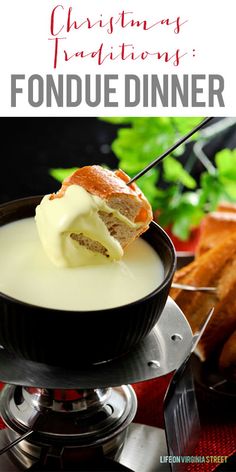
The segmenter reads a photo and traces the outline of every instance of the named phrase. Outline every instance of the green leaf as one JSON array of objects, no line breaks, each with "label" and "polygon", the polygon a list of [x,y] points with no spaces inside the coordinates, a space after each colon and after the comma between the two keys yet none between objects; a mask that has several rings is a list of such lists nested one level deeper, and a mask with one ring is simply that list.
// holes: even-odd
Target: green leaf
[{"label": "green leaf", "polygon": [[183,215],[175,220],[172,226],[172,232],[175,236],[184,241],[188,240],[188,239],[190,232],[190,227],[189,220],[187,216]]},{"label": "green leaf", "polygon": [[169,156],[163,162],[164,177],[167,182],[177,182],[182,184],[186,187],[192,189],[196,187],[196,182],[184,168],[180,162],[179,162],[175,159],[173,157]]},{"label": "green leaf", "polygon": [[236,180],[226,179],[228,178],[221,177],[220,180],[221,184],[222,183],[224,190],[224,199],[229,201],[234,202],[236,201]]},{"label": "green leaf", "polygon": [[188,192],[180,193],[177,186],[173,186],[169,187],[167,192],[168,196],[164,206],[163,204],[161,210],[162,212],[159,219],[161,225],[166,226],[172,223],[172,232],[179,238],[185,241],[188,237],[192,228],[198,226],[204,214],[204,212],[200,206],[200,196],[198,192]]},{"label": "green leaf", "polygon": [[[187,134],[190,130],[196,126],[202,121],[203,117],[172,117],[171,119],[174,125],[180,136]],[[194,140],[195,140],[199,137],[199,132],[197,132],[189,139]]]},{"label": "green leaf", "polygon": [[98,119],[102,121],[105,121],[109,123],[117,125],[120,124],[128,124],[132,122],[132,118],[126,117],[99,117]]},{"label": "green leaf", "polygon": [[67,168],[69,169],[61,168],[53,168],[49,170],[49,174],[58,181],[61,182],[66,178],[68,177],[75,172],[78,168],[74,167],[72,168]]},{"label": "green leaf", "polygon": [[197,201],[194,201],[194,204],[191,203],[191,198],[186,198],[185,194],[182,194],[178,205],[175,210],[175,212],[172,229],[173,234],[174,234],[181,239],[184,240],[188,239],[190,232],[192,228],[198,226],[204,214],[203,210],[199,206]]},{"label": "green leaf", "polygon": [[224,185],[222,183],[219,179],[218,172],[214,174],[210,174],[205,172],[201,175],[200,182],[201,186],[200,197],[200,204],[208,211],[214,211],[216,208],[220,200],[224,197],[225,193]]},{"label": "green leaf", "polygon": [[144,194],[148,199],[154,211],[157,209],[158,205],[158,197],[159,193],[158,189],[156,185],[157,181],[158,181],[159,173],[157,169],[152,169],[146,174],[138,180],[137,184]]},{"label": "green leaf", "polygon": [[218,175],[219,183],[222,187],[222,196],[223,200],[236,201],[236,150],[224,149],[216,154],[215,159],[218,171]]},{"label": "green leaf", "polygon": [[194,207],[198,207],[199,205],[200,197],[198,192],[184,192],[181,196],[181,202],[188,204],[189,204]]},{"label": "green leaf", "polygon": [[236,150],[234,150],[224,149],[216,154],[215,159],[219,174],[220,177],[226,177],[230,180],[234,180],[236,183]]}]

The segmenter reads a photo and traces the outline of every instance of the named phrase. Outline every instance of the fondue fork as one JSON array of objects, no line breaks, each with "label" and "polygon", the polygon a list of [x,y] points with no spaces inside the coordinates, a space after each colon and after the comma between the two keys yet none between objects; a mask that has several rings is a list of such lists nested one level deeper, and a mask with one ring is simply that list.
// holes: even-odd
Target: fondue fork
[{"label": "fondue fork", "polygon": [[128,186],[145,174],[153,167],[160,162],[172,152],[176,149],[195,133],[199,130],[211,120],[214,118],[212,117],[207,117],[202,121],[195,127],[192,130],[182,137],[173,145],[162,154],[156,158],[135,176],[130,179],[127,183]]},{"label": "fondue fork", "polygon": [[40,415],[38,415],[35,420],[33,424],[30,429],[13,441],[12,442],[1,449],[0,450],[0,456],[11,449],[19,443],[27,438],[34,433],[37,429],[36,427],[38,423],[39,423],[41,419]]},{"label": "fondue fork", "polygon": [[1,455],[13,448],[16,445],[20,442],[29,437],[29,436],[35,431],[31,429],[27,431],[27,432],[20,436],[15,440],[0,450],[0,455]]},{"label": "fondue fork", "polygon": [[172,288],[181,289],[194,292],[196,291],[203,292],[213,293],[217,291],[217,288],[215,287],[204,287],[192,285],[183,284],[174,282],[172,282],[171,286]]}]

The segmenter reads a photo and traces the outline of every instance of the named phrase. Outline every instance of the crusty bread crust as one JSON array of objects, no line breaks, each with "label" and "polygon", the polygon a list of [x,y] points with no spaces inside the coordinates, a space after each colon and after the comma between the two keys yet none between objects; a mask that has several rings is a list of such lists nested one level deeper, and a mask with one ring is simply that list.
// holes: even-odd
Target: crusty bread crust
[{"label": "crusty bread crust", "polygon": [[222,212],[231,212],[236,213],[236,204],[234,203],[226,202],[222,202],[218,205],[217,210],[217,211]]},{"label": "crusty bread crust", "polygon": [[104,199],[106,199],[113,195],[120,194],[134,195],[137,196],[137,187],[134,183],[129,186],[125,185],[129,180],[129,178],[122,170],[114,171],[109,170],[96,165],[91,166],[85,166],[76,170],[73,174],[64,180],[61,188],[58,193],[53,195],[53,198],[58,197],[56,198],[62,197],[66,189],[69,185],[79,185],[86,189],[87,191]]},{"label": "crusty bread crust", "polygon": [[225,211],[222,208],[215,212],[208,214],[204,219],[202,223],[200,239],[196,251],[196,257],[206,252],[214,247],[228,237],[233,233],[236,233],[236,212],[232,212],[226,211],[226,207],[228,209],[225,205]]}]

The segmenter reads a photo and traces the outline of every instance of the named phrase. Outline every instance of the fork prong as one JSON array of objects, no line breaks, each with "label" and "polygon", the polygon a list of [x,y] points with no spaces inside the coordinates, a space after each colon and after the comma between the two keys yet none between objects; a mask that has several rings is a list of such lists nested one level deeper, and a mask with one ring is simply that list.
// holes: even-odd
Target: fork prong
[{"label": "fork prong", "polygon": [[194,291],[204,292],[213,293],[217,291],[217,288],[215,287],[202,287],[190,285],[173,282],[172,283],[172,288],[181,289],[188,291],[196,292]]}]

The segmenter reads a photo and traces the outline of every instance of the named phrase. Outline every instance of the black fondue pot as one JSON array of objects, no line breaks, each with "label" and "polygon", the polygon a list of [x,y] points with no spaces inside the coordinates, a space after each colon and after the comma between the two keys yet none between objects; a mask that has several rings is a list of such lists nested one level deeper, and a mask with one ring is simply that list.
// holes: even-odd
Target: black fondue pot
[{"label": "black fondue pot", "polygon": [[[44,308],[19,301],[0,293],[0,344],[6,349],[18,357],[49,364],[69,366],[73,365],[94,363],[108,360],[122,355],[146,336],[158,321],[166,302],[176,265],[175,251],[171,241],[163,229],[156,224],[152,222],[148,231],[142,236],[154,249],[159,255],[164,266],[164,281],[148,295],[132,303],[117,308],[89,311],[72,311]],[[0,226],[20,219],[33,216],[36,208],[42,197],[29,197],[4,204],[0,206]],[[4,267],[0,267],[3,272]],[[93,296],[91,287],[91,297]]]}]

